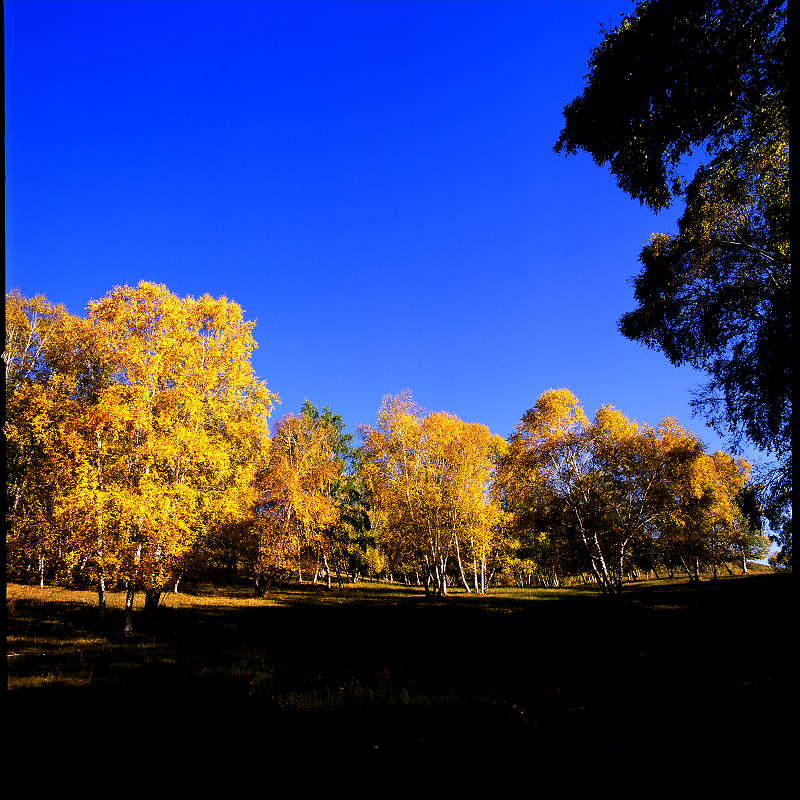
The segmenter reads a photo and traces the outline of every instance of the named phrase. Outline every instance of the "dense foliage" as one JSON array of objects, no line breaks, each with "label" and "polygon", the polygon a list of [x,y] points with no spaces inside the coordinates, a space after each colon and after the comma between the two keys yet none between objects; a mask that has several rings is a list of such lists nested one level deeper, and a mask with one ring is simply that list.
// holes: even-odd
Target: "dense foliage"
[{"label": "dense foliage", "polygon": [[[737,448],[743,437],[778,459],[778,468],[762,476],[762,500],[783,546],[784,558],[791,560],[791,413],[792,409],[788,42],[786,34],[786,3],[782,0],[644,0],[614,28],[606,31],[591,56],[585,90],[564,109],[564,126],[555,148],[568,153],[584,150],[600,165],[607,164],[624,191],[657,211],[677,197],[686,202],[676,233],[655,233],[640,254],[642,270],[634,280],[637,308],[620,318],[620,331],[626,336],[663,352],[674,365],[689,364],[709,375],[709,381],[696,392],[694,405],[720,433],[729,434]],[[691,154],[702,161],[688,182],[680,178],[682,159]]]},{"label": "dense foliage", "polygon": [[142,282],[136,288],[118,287],[101,300],[88,304],[88,318],[74,317],[40,297],[29,300],[14,292],[7,296],[6,373],[7,520],[9,567],[12,572],[36,562],[41,583],[47,573],[60,580],[94,582],[103,608],[107,581],[127,585],[131,607],[135,589],[144,589],[153,605],[161,592],[178,579],[191,555],[222,526],[230,526],[248,515],[254,502],[254,482],[268,442],[268,419],[275,396],[255,376],[249,359],[256,343],[238,305],[222,298],[179,299],[163,286]]}]

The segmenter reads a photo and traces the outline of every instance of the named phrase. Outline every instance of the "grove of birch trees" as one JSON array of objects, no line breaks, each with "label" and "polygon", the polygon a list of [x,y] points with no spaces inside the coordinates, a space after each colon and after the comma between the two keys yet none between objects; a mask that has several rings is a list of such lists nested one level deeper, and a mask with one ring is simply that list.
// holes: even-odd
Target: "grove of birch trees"
[{"label": "grove of birch trees", "polygon": [[697,581],[705,571],[747,569],[747,562],[768,552],[747,463],[722,452],[707,454],[696,436],[669,417],[652,428],[605,404],[591,419],[568,389],[547,390],[523,416],[508,440],[446,412],[427,413],[408,392],[385,397],[374,425],[359,425],[360,447],[354,446],[339,415],[309,403],[269,424],[277,396],[252,371],[253,327],[237,304],[224,297],[179,298],[163,286],[147,282],[115,288],[77,317],[42,297],[26,298],[14,290],[6,295],[5,402],[7,573],[10,579],[95,588],[101,612],[109,588],[126,590],[128,623],[136,591],[143,591],[148,609],[156,607],[164,591],[177,591],[182,579],[248,583],[260,595],[290,581],[344,585],[361,579],[398,581],[419,586],[430,596],[446,596],[452,587],[481,594],[498,585],[558,586],[578,581],[618,595],[625,581],[640,575],[672,576],[679,572]]}]

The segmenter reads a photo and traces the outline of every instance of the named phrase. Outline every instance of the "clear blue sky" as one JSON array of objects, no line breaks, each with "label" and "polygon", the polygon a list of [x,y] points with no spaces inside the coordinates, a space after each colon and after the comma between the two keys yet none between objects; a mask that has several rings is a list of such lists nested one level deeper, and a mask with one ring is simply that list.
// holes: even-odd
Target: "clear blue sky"
[{"label": "clear blue sky", "polygon": [[6,0],[5,19],[7,261],[6,285],[65,304],[75,314],[116,285],[154,280],[180,295],[209,293],[235,299],[257,323],[256,371],[283,400],[276,412],[297,411],[305,398],[340,413],[349,427],[374,422],[382,396],[409,388],[423,407],[453,412],[505,436],[544,390],[567,386],[591,413],[606,401],[643,422],[674,415],[715,450],[724,444],[689,410],[690,390],[703,376],[670,366],[664,356],[624,339],[617,331],[618,316],[635,307],[628,278],[638,272],[638,252],[652,231],[674,230],[677,208],[656,217],[620,191],[608,172],[583,155],[567,157],[553,153],[563,106],[581,91],[591,48],[600,41],[600,23],[613,24],[633,5],[626,0],[515,2],[509,0],[218,2],[189,1],[91,2]]}]

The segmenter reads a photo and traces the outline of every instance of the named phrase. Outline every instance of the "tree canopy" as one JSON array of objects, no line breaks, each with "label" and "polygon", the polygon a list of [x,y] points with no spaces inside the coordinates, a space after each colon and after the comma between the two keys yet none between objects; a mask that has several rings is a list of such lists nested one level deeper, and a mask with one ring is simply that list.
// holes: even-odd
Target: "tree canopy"
[{"label": "tree canopy", "polygon": [[360,426],[363,442],[363,473],[387,548],[395,560],[418,568],[425,577],[426,591],[442,595],[447,593],[447,572],[450,559],[455,555],[463,585],[470,591],[464,571],[464,560],[471,558],[476,592],[486,591],[486,565],[502,514],[491,489],[498,455],[505,449],[505,442],[481,424],[465,422],[446,412],[427,413],[417,406],[409,391],[396,396],[386,396],[378,413],[378,427]]},{"label": "tree canopy", "polygon": [[632,561],[649,565],[679,561],[699,579],[699,564],[710,564],[714,571],[734,553],[745,553],[743,564],[764,544],[757,536],[749,538],[746,523],[737,501],[748,478],[749,464],[723,453],[706,455],[699,440],[670,417],[663,419],[656,429],[632,420],[608,404],[601,407],[590,422],[576,397],[567,389],[546,391],[532,408],[525,413],[512,436],[500,469],[503,495],[511,524],[523,533],[529,526],[550,542],[539,541],[539,557],[554,549],[569,557],[589,570],[602,590],[610,594],[620,594],[627,565]]},{"label": "tree canopy", "polygon": [[[686,202],[676,233],[655,233],[640,254],[642,269],[633,281],[638,307],[621,317],[619,328],[626,337],[662,351],[674,365],[688,364],[709,374],[709,381],[695,392],[693,403],[715,429],[739,446],[744,438],[778,458],[780,466],[769,482],[773,511],[791,503],[791,265],[789,227],[789,144],[786,3],[779,0],[648,0],[637,4],[592,52],[584,92],[564,108],[565,124],[554,149],[568,153],[586,150],[598,165],[608,165],[623,190],[658,212],[678,197]],[[681,180],[680,169],[685,156],[699,157],[700,163],[690,181]]]},{"label": "tree canopy", "polygon": [[223,297],[179,298],[163,286],[142,281],[135,287],[118,287],[88,306],[88,318],[74,317],[40,297],[29,300],[14,292],[7,295],[6,344],[6,422],[4,430],[8,451],[8,541],[11,560],[37,557],[42,581],[47,560],[64,573],[90,575],[98,590],[102,607],[106,580],[124,581],[130,591],[142,587],[157,604],[159,594],[180,575],[186,555],[219,526],[245,516],[254,500],[252,485],[269,438],[268,420],[275,397],[255,375],[251,365],[253,323],[244,321],[241,308]]}]

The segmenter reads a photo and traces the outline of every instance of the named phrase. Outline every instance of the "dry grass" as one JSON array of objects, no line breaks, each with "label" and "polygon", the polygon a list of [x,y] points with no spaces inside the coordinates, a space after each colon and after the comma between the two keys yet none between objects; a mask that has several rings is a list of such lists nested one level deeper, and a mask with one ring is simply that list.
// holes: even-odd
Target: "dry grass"
[{"label": "dry grass", "polygon": [[[56,587],[42,587],[11,583],[7,586],[7,606],[11,614],[19,601],[28,601],[41,604],[50,603],[78,603],[91,607],[96,607],[98,602],[97,592]],[[275,605],[276,601],[271,598],[259,598],[229,591],[218,591],[201,594],[166,593],[161,596],[160,607],[189,608],[222,606],[229,607],[258,607]],[[124,608],[126,593],[122,591],[109,591],[106,595],[107,608],[120,610]],[[144,596],[142,592],[137,592],[134,602],[134,610],[142,610],[144,606]]]}]

